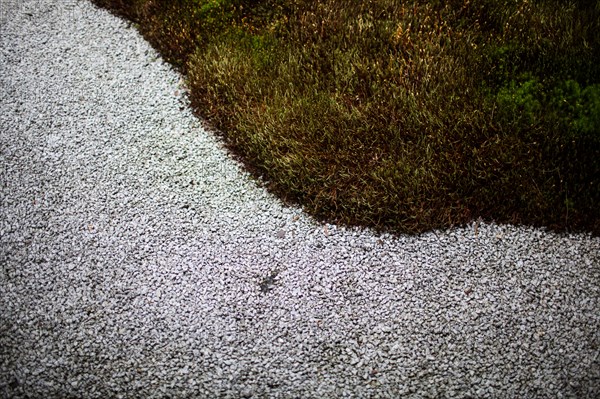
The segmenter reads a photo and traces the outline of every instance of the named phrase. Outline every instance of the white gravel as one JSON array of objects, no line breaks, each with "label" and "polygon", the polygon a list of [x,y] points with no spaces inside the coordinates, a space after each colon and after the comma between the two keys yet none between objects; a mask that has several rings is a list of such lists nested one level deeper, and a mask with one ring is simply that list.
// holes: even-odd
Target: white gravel
[{"label": "white gravel", "polygon": [[316,223],[297,209],[286,207],[258,187],[187,108],[182,80],[127,23],[81,0],[1,1],[0,6],[0,396],[7,398],[240,398],[468,398],[596,398],[600,391],[600,238],[587,235],[555,235],[536,229],[487,224],[411,237],[378,236],[372,232]]}]

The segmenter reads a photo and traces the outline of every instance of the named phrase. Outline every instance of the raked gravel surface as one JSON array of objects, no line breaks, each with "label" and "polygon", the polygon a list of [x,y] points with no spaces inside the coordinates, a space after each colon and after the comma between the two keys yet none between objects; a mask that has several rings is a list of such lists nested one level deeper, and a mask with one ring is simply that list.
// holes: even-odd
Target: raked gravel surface
[{"label": "raked gravel surface", "polygon": [[284,206],[249,177],[189,110],[181,77],[166,65],[130,25],[83,0],[1,0],[0,5],[0,397],[9,398],[595,398],[600,396],[600,238],[587,235],[556,235],[538,229],[481,223],[459,229],[396,237],[317,223],[295,208]]}]

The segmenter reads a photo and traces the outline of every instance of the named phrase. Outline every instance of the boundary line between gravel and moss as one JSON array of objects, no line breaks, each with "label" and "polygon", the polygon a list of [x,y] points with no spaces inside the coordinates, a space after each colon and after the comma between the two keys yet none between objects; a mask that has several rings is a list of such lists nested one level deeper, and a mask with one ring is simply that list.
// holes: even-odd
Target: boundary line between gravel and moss
[{"label": "boundary line between gravel and moss", "polygon": [[267,188],[285,200],[294,202],[319,219],[404,233],[413,233],[465,224],[480,218],[487,221],[542,226],[558,231],[600,233],[600,34],[600,3],[584,1],[464,0],[375,0],[368,2],[286,0],[92,0],[96,3],[130,19],[167,60],[179,67],[187,77],[192,104],[255,175],[269,182]]}]

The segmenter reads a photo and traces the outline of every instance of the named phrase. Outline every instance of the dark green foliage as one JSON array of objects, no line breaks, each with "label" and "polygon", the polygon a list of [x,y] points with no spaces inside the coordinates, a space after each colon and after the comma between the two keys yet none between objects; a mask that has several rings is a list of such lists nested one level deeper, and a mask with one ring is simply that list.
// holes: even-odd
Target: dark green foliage
[{"label": "dark green foliage", "polygon": [[95,0],[138,22],[141,31],[166,57],[187,72],[192,101],[198,112],[220,130],[233,151],[239,153],[253,172],[267,177],[270,189],[287,199],[302,203],[313,215],[350,224],[367,225],[402,232],[415,232],[467,223],[475,218],[546,226],[554,229],[600,231],[600,103],[600,7],[597,2],[546,0],[420,0],[324,1],[294,0]]}]

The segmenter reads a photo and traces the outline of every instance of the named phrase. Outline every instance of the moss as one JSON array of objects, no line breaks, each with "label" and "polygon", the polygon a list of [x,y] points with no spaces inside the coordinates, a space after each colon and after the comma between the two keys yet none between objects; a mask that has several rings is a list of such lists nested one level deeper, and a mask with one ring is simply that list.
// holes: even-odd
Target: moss
[{"label": "moss", "polygon": [[466,223],[479,217],[500,222],[523,223],[555,229],[600,231],[599,147],[600,83],[600,9],[583,2],[504,0],[441,1],[427,0],[376,0],[364,2],[289,0],[95,0],[137,21],[143,34],[170,60],[187,72],[193,106],[223,134],[226,141],[256,175],[268,176],[271,190],[286,199],[299,202],[315,216],[344,223],[365,225],[401,232],[416,232]]}]

